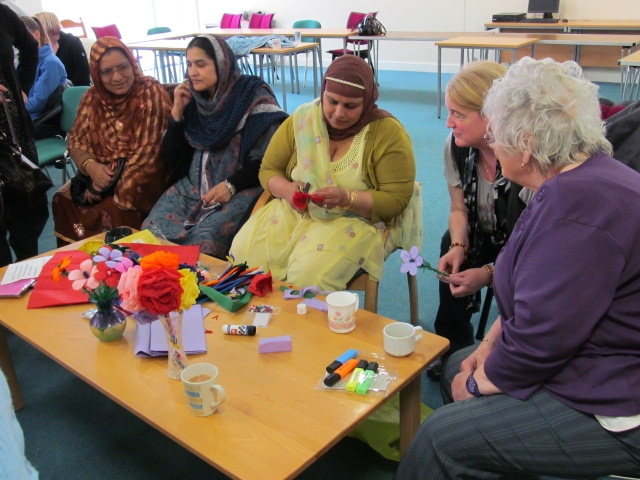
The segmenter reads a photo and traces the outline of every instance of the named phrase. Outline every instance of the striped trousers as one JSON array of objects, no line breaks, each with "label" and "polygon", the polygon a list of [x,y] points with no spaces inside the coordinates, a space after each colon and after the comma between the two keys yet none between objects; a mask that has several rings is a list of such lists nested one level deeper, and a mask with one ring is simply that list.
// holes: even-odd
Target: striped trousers
[{"label": "striped trousers", "polygon": [[[498,479],[521,480],[546,476],[568,479],[591,479],[612,474],[640,476],[640,428],[618,433],[606,431],[593,416],[568,407],[540,389],[525,402],[503,394],[486,396],[448,404],[436,410],[425,420],[401,462],[395,476],[395,480],[424,479],[453,479],[460,480],[483,479]],[[458,351],[448,359],[441,381],[446,400],[447,384],[459,370],[459,364],[474,347]]]}]

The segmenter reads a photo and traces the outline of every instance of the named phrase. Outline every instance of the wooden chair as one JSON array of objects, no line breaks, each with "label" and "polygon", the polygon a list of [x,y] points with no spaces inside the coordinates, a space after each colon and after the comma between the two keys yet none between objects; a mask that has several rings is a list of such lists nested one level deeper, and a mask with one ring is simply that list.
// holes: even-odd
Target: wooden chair
[{"label": "wooden chair", "polygon": [[[366,271],[361,270],[348,282],[346,290],[364,291],[364,309],[373,313],[377,313],[378,307],[379,282],[372,279]],[[418,294],[417,277],[407,273],[408,290],[409,294],[410,319],[410,323],[417,326],[419,322],[419,303]],[[415,218],[416,227],[420,232],[420,239],[422,236],[422,197],[421,184],[416,181],[413,200],[412,201],[403,215],[408,214]],[[257,201],[252,210],[251,215],[255,213],[269,201],[271,197],[268,191],[264,191]],[[391,229],[385,230],[383,238],[386,246],[391,234]],[[393,247],[387,246],[386,250],[388,250],[386,258],[399,247]],[[405,244],[404,248],[411,248]]]},{"label": "wooden chair", "polygon": [[[366,271],[362,270],[356,274],[352,280],[347,284],[347,290],[364,291],[364,309],[373,313],[377,313],[379,286],[379,282],[372,279]],[[417,325],[419,321],[419,303],[418,294],[417,277],[407,273],[408,290],[409,294],[410,320],[410,324]],[[389,235],[389,230],[386,230],[384,236],[385,244]]]},{"label": "wooden chair", "polygon": [[82,29],[82,35],[73,33],[74,35],[80,38],[88,38],[86,28],[81,17],[78,22],[68,19],[61,20],[60,23],[63,30],[72,29]]}]

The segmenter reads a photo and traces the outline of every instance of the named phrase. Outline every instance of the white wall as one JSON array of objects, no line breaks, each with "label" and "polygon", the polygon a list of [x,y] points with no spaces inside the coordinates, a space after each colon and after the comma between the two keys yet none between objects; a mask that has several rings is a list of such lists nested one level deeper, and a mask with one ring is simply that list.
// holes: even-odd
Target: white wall
[{"label": "white wall", "polygon": [[[16,0],[27,10],[33,13],[42,10],[54,11],[60,18],[76,18],[81,16],[89,27],[116,23],[125,38],[138,38],[145,35],[148,28],[158,25],[166,25],[177,31],[203,28],[205,23],[218,22],[224,12],[238,13],[244,10],[253,11],[275,12],[275,27],[289,27],[297,19],[317,19],[326,28],[343,28],[350,11],[379,11],[378,17],[388,30],[427,31],[482,31],[494,13],[526,11],[528,0],[405,0],[391,2],[387,0],[353,0],[347,3],[343,0],[323,0],[316,2],[293,0],[236,0],[232,3],[208,0],[110,0],[106,2],[93,2],[85,0]],[[382,42],[380,50],[380,68],[425,71],[436,71],[437,49],[431,42]],[[568,19],[640,19],[638,0],[610,0],[603,4],[602,0],[561,0],[561,14]],[[444,71],[456,71],[460,55],[455,51],[445,51],[443,63]],[[323,50],[340,47],[342,42],[335,40],[323,40]]]}]

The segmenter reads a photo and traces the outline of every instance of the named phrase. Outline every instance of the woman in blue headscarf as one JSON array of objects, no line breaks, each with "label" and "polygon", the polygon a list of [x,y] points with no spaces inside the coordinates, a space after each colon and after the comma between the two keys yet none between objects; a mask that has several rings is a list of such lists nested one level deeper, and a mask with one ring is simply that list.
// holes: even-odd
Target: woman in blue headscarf
[{"label": "woman in blue headscarf", "polygon": [[189,245],[200,245],[202,252],[225,259],[234,235],[248,216],[253,205],[262,192],[258,177],[261,160],[272,135],[287,115],[280,107],[270,87],[260,77],[243,75],[238,71],[234,55],[224,40],[205,35],[192,39],[187,48],[187,79],[175,89],[173,106],[169,126],[162,143],[165,158],[176,182],[160,198],[143,224],[157,235],[178,244]]}]

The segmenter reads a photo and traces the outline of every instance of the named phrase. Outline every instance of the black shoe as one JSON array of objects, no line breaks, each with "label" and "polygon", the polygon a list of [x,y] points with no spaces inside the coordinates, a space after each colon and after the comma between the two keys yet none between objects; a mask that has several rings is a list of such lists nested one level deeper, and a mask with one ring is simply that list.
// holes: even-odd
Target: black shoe
[{"label": "black shoe", "polygon": [[439,381],[442,371],[443,364],[440,358],[435,361],[427,368],[426,373],[427,377],[434,381]]}]

